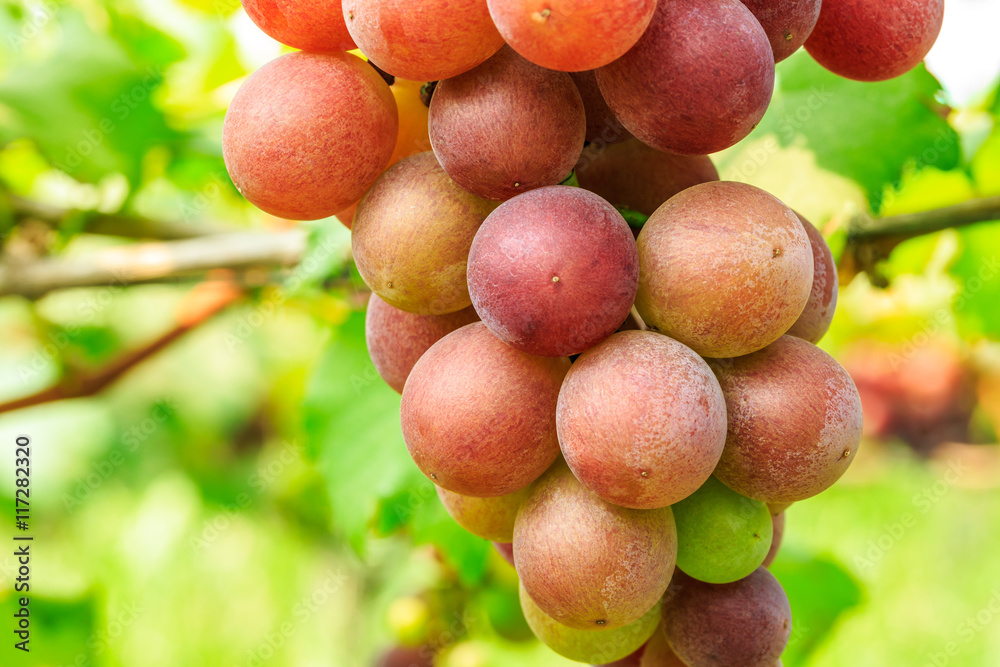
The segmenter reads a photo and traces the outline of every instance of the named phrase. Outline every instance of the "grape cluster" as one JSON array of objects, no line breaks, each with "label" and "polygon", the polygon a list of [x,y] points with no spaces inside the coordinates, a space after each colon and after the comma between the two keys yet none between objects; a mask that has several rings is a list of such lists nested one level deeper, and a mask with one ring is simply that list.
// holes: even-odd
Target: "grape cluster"
[{"label": "grape cluster", "polygon": [[249,16],[269,35],[302,51],[282,56],[249,77],[234,99],[224,124],[223,153],[233,181],[250,202],[275,216],[303,220],[338,216],[352,231],[353,258],[372,295],[367,318],[368,347],[380,376],[401,395],[401,425],[408,451],[459,525],[494,543],[520,575],[522,609],[535,634],[558,653],[581,662],[659,667],[774,667],[790,637],[788,598],[767,568],[780,543],[786,507],[830,488],[851,465],[861,439],[861,402],[850,376],[816,344],[829,328],[837,300],[837,271],[830,249],[813,226],[772,195],[751,185],[721,181],[707,154],[735,145],[759,123],[772,97],[776,64],[801,47],[836,74],[867,82],[898,76],[921,62],[941,28],[943,0],[341,0],[243,0]]}]

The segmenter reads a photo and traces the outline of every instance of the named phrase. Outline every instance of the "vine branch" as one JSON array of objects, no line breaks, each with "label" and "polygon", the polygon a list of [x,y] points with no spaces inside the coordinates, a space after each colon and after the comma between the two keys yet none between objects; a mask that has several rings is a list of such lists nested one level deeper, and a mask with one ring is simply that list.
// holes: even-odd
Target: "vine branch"
[{"label": "vine branch", "polygon": [[0,414],[56,401],[92,396],[97,394],[115,382],[129,371],[206,322],[241,297],[243,292],[229,282],[205,282],[193,289],[180,304],[175,327],[141,348],[128,352],[108,365],[93,372],[67,375],[59,384],[31,395],[0,404]]},{"label": "vine branch", "polygon": [[174,240],[193,238],[226,232],[226,228],[208,223],[159,220],[119,213],[111,214],[62,208],[15,195],[9,195],[8,202],[16,218],[31,218],[42,222],[51,227],[57,227],[72,216],[82,216],[82,231],[89,233],[123,237],[128,238]]},{"label": "vine branch", "polygon": [[307,234],[302,228],[278,232],[253,231],[218,234],[191,239],[130,245],[107,249],[77,257],[56,257],[21,263],[9,262],[0,266],[0,296],[15,295],[36,299],[52,291],[67,288],[112,285],[124,286],[162,281],[171,278],[219,269],[244,269],[254,267],[286,267],[296,265],[304,256],[307,246]]},{"label": "vine branch", "polygon": [[903,240],[944,230],[989,221],[1000,220],[1000,196],[970,200],[956,205],[916,213],[877,218],[858,216],[852,221],[849,231],[849,243],[858,243],[889,238]]},{"label": "vine branch", "polygon": [[879,271],[879,263],[888,258],[893,250],[901,243],[909,239],[951,228],[959,228],[974,224],[1000,220],[1000,197],[989,197],[970,200],[952,206],[909,214],[876,218],[864,214],[856,216],[849,224],[847,245],[840,262],[842,276],[852,276],[859,272],[867,273],[873,284],[879,287],[887,287],[890,281]]}]

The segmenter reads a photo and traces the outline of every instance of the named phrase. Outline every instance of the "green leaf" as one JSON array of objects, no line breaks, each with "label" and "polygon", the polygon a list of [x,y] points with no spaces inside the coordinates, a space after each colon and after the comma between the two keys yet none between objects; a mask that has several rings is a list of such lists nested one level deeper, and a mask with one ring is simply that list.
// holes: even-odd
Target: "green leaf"
[{"label": "green leaf", "polygon": [[[163,145],[172,146],[180,142],[184,135],[168,126],[162,113],[152,101],[163,82],[165,67],[182,54],[172,41],[136,19],[118,19],[113,22],[121,41],[92,31],[80,14],[65,8],[57,14],[61,35],[57,48],[49,57],[39,60],[20,55],[0,81],[0,118],[6,118],[0,139],[32,138],[47,158],[60,169],[81,180],[96,181],[109,172],[122,172],[134,184],[140,180],[142,160],[151,148]],[[152,56],[138,47],[124,49],[121,43],[133,37],[152,50]]]},{"label": "green leaf", "polygon": [[1000,221],[980,224],[959,231],[963,249],[950,268],[950,273],[960,282],[960,290],[954,301],[953,306],[960,332],[965,339],[991,338],[995,340],[1000,338],[1000,254]]},{"label": "green leaf", "polygon": [[403,492],[422,476],[410,458],[404,444],[399,423],[399,396],[380,379],[368,355],[364,335],[364,313],[353,313],[334,335],[309,384],[303,408],[308,453],[312,456],[325,480],[332,508],[334,530],[345,537],[356,551],[362,554],[380,503]]},{"label": "green leaf", "polygon": [[110,22],[108,33],[128,54],[131,61],[139,68],[160,67],[179,61],[185,57],[185,51],[180,43],[136,17],[108,8]]},{"label": "green leaf", "polygon": [[[438,547],[447,561],[455,569],[464,585],[474,585],[482,581],[488,569],[490,552],[492,547],[489,541],[473,535],[457,524],[450,516],[437,497],[429,480],[422,483],[429,492],[430,497],[415,508],[413,524],[413,537],[416,544],[431,543]],[[424,492],[419,495],[424,498],[428,493]]]},{"label": "green leaf", "polygon": [[[9,656],[24,656],[24,664],[37,665],[69,665],[82,664],[93,665],[98,651],[105,652],[113,640],[109,631],[112,618],[101,622],[96,611],[100,607],[96,598],[92,593],[78,599],[61,599],[41,596],[35,593],[33,585],[28,608],[30,615],[30,653],[23,654],[12,646],[22,640],[8,630],[8,645],[4,647],[4,653]],[[20,610],[19,595],[12,594],[0,603],[0,613],[10,620]],[[8,658],[3,664],[18,664],[18,658]]]},{"label": "green leaf", "polygon": [[399,396],[380,380],[367,353],[364,336],[364,314],[353,313],[334,336],[308,388],[304,408],[308,448],[325,480],[332,507],[334,530],[345,537],[359,554],[364,554],[367,540],[371,535],[386,536],[410,526],[414,543],[436,545],[465,584],[480,582],[487,571],[490,543],[463,530],[448,514],[437,497],[432,483],[416,468],[405,447],[399,425]]},{"label": "green leaf", "polygon": [[305,294],[314,289],[321,288],[327,280],[344,272],[346,252],[350,245],[350,233],[335,217],[304,223],[309,232],[306,254],[286,283],[290,295],[296,296]]},{"label": "green leaf", "polygon": [[771,568],[772,573],[778,578],[788,596],[792,612],[793,623],[791,639],[783,657],[787,665],[808,665],[808,659],[834,627],[838,619],[846,612],[860,604],[862,600],[862,589],[845,568],[831,558],[782,551]]},{"label": "green leaf", "polygon": [[207,89],[213,89],[246,75],[247,71],[239,61],[236,42],[230,34],[226,33],[224,37],[217,56],[207,74],[205,84]]},{"label": "green leaf", "polygon": [[853,179],[864,188],[874,210],[878,210],[885,188],[898,182],[908,168],[932,166],[947,170],[961,164],[960,138],[942,115],[943,106],[935,99],[942,94],[940,84],[922,65],[901,77],[880,83],[862,83],[843,79],[822,68],[803,51],[779,64],[778,87],[770,108],[752,136],[775,135],[783,146],[802,142],[815,153],[819,166]]}]

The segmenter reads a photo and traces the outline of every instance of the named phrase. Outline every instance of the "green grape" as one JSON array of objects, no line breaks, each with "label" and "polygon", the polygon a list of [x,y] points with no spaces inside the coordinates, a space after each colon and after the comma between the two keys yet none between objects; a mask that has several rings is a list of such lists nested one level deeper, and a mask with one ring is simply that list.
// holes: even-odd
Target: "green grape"
[{"label": "green grape", "polygon": [[762,564],[770,549],[773,528],[770,513],[765,503],[741,496],[727,487],[713,476],[693,494],[673,506],[678,535],[678,548],[677,565],[686,574],[701,581],[716,584],[730,583],[746,577]]}]

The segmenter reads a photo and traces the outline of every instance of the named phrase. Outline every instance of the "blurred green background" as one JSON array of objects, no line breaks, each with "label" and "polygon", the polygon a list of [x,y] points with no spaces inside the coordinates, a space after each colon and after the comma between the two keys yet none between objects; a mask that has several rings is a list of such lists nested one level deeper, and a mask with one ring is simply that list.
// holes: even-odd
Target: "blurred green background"
[{"label": "blurred green background", "polygon": [[[32,642],[28,656],[12,650],[14,549],[0,546],[0,665],[75,666],[362,666],[395,644],[433,645],[444,667],[571,665],[532,640],[518,609],[515,573],[488,545],[455,526],[405,452],[398,427],[398,397],[378,380],[364,345],[364,287],[350,265],[350,234],[333,219],[296,227],[253,210],[231,186],[221,160],[220,133],[225,107],[245,75],[281,51],[244,17],[237,0],[5,0],[0,3],[0,474],[5,541],[13,537],[14,437],[32,437]],[[1000,666],[1000,344],[1000,224],[987,222],[886,243],[859,244],[847,234],[858,219],[920,212],[1000,194],[1000,58],[950,13],[945,28],[952,53],[939,70],[973,75],[950,87],[923,67],[893,82],[861,84],[838,80],[801,53],[781,65],[773,107],[749,140],[715,158],[723,177],[762,185],[818,224],[840,257],[843,280],[839,313],[823,345],[852,371],[864,396],[867,439],[851,471],[833,490],[789,509],[785,545],[773,569],[791,596],[795,625],[786,666]],[[259,267],[122,277],[96,287],[30,292],[20,280],[46,261],[77,261],[91,267],[144,239],[155,267],[164,244],[211,242],[211,235],[257,230],[303,251],[305,261],[264,263]],[[29,408],[6,402],[51,390]]]}]

